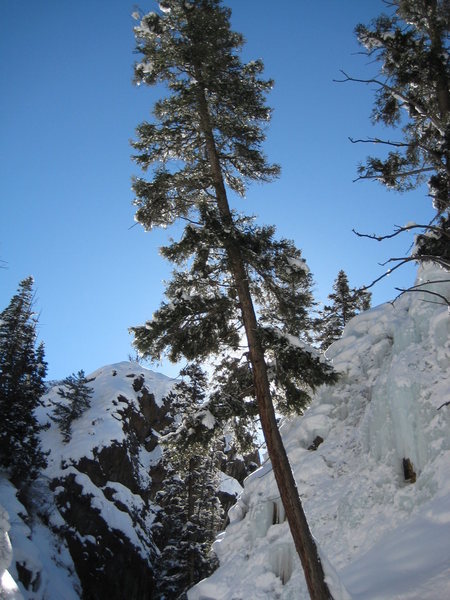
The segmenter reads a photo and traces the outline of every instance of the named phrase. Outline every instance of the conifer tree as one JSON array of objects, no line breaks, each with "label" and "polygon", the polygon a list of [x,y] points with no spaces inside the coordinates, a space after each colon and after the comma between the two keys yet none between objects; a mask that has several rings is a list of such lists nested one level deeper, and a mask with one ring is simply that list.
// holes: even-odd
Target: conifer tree
[{"label": "conifer tree", "polygon": [[77,374],[73,374],[65,378],[62,382],[62,387],[59,388],[57,394],[65,401],[56,404],[52,419],[58,423],[63,436],[64,444],[70,441],[72,433],[71,429],[73,421],[77,419],[89,408],[93,390],[94,389],[87,386],[88,381],[83,370],[80,370]]},{"label": "conifer tree", "polygon": [[214,437],[204,439],[194,438],[193,433],[204,420],[205,414],[203,407],[205,396],[206,376],[197,365],[193,364],[182,370],[182,375],[189,379],[181,381],[168,396],[169,410],[175,420],[160,440],[163,451],[163,462],[166,472],[161,491],[155,497],[162,510],[158,513],[157,526],[160,530],[158,545],[161,551],[155,567],[159,600],[186,597],[186,591],[196,583],[211,573],[216,561],[211,552],[211,546],[223,522],[223,512],[217,495],[219,463],[222,456]]},{"label": "conifer tree", "polygon": [[316,322],[316,326],[319,331],[317,338],[320,343],[320,347],[325,350],[335,341],[341,337],[345,326],[355,315],[362,311],[369,309],[371,304],[371,293],[361,289],[350,288],[346,273],[341,269],[333,285],[334,293],[329,294],[328,298],[333,302],[329,305],[325,305],[323,309],[320,311],[320,315]]},{"label": "conifer tree", "polygon": [[136,348],[146,357],[157,358],[166,353],[170,359],[202,360],[212,356],[231,355],[245,345],[248,367],[253,382],[252,389],[275,476],[296,547],[302,562],[311,598],[330,598],[316,546],[307,524],[289,462],[277,426],[268,372],[267,354],[277,350],[281,384],[287,396],[296,388],[290,376],[296,358],[301,372],[303,402],[317,383],[335,380],[331,369],[297,340],[304,330],[310,303],[310,277],[299,251],[287,240],[275,241],[273,227],[259,227],[250,219],[231,210],[228,197],[229,191],[243,196],[247,184],[252,181],[270,181],[279,171],[277,166],[269,164],[261,151],[264,136],[263,127],[271,116],[264,99],[273,82],[261,79],[262,61],[241,62],[238,54],[243,44],[242,36],[230,30],[230,11],[218,0],[162,0],[159,11],[146,14],[135,29],[138,51],[143,57],[135,69],[136,83],[166,83],[169,94],[154,105],[154,122],[145,122],[138,126],[135,159],[144,170],[151,168],[151,181],[138,177],[134,182],[136,218],[147,230],[181,221],[186,223],[181,239],[162,249],[162,254],[178,267],[166,289],[167,299],[146,325],[133,328]]},{"label": "conifer tree", "polygon": [[355,29],[358,40],[372,60],[380,66],[379,75],[366,80],[346,76],[346,81],[358,81],[375,85],[376,90],[372,119],[374,123],[381,123],[401,131],[400,139],[387,139],[371,138],[355,141],[375,143],[389,149],[386,158],[370,156],[359,168],[359,178],[378,181],[390,189],[407,192],[426,181],[436,214],[432,224],[411,224],[397,229],[394,234],[383,236],[366,236],[381,239],[390,237],[408,229],[424,230],[418,237],[414,254],[415,260],[432,260],[450,270],[450,49],[449,45],[450,11],[448,0],[391,0],[385,4],[393,9],[392,15],[382,14],[368,26],[360,24]]},{"label": "conifer tree", "polygon": [[38,434],[40,428],[34,412],[45,389],[44,380],[47,366],[44,357],[44,346],[41,342],[36,349],[36,337],[37,317],[33,310],[33,277],[28,277],[19,284],[18,290],[0,316],[0,464],[10,472],[12,480],[19,488],[36,477],[40,469],[46,465],[45,457],[41,449]]}]

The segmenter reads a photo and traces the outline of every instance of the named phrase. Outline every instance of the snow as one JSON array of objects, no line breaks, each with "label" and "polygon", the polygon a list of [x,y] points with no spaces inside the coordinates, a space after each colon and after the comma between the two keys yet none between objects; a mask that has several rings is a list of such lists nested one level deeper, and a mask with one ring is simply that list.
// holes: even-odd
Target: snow
[{"label": "snow", "polygon": [[204,426],[208,429],[214,429],[216,421],[215,418],[209,410],[203,410],[197,414],[198,417],[201,421]]},{"label": "snow", "polygon": [[[73,432],[70,444],[63,444],[61,432],[50,419],[53,404],[62,401],[58,393],[58,385],[51,389],[43,398],[43,406],[38,409],[38,418],[41,423],[49,423],[52,427],[42,435],[43,450],[49,452],[48,465],[45,474],[52,479],[61,475],[61,464],[74,464],[83,457],[94,458],[94,453],[114,443],[120,444],[125,441],[126,434],[123,429],[122,413],[129,401],[139,410],[139,393],[133,389],[133,383],[136,378],[143,377],[147,389],[154,395],[157,406],[162,407],[163,399],[174,385],[175,380],[142,367],[137,363],[125,361],[98,369],[87,377],[89,387],[94,388],[90,407],[72,425]],[[143,480],[148,481],[146,474],[148,467],[158,456],[151,456],[142,446],[140,452],[141,473]]]},{"label": "snow", "polygon": [[8,512],[0,504],[0,598],[7,600],[22,600],[22,596],[16,583],[8,570],[11,564],[13,555],[11,542],[8,533],[10,529],[10,525]]},{"label": "snow", "polygon": [[220,481],[218,487],[218,491],[223,492],[232,496],[234,495],[237,496],[241,493],[243,488],[236,479],[220,471]]},{"label": "snow", "polygon": [[295,268],[296,270],[300,270],[305,272],[307,274],[311,273],[304,259],[297,259],[292,257],[288,257],[287,260],[289,266]]},{"label": "snow", "polygon": [[[54,534],[37,518],[30,520],[26,510],[16,497],[17,489],[5,478],[0,475],[0,500],[9,515],[12,550],[10,573],[5,572],[1,577],[0,592],[0,599],[18,600],[23,598],[27,600],[52,600],[60,597],[66,600],[80,600],[80,586],[78,578],[74,573],[74,567],[67,547],[61,538]],[[23,565],[31,574],[31,582],[37,583],[35,592],[32,585],[28,591],[19,581],[16,563]],[[52,522],[51,506],[47,517]],[[38,487],[34,491],[36,496],[40,496]],[[0,564],[2,560],[2,553],[0,548]],[[0,531],[4,524],[0,523]],[[6,586],[6,590],[1,586]]]},{"label": "snow", "polygon": [[[76,483],[82,487],[82,494],[91,497],[90,502],[92,507],[98,510],[104,521],[109,524],[110,528],[114,531],[121,532],[138,550],[144,560],[148,560],[151,549],[146,539],[151,528],[151,520],[147,518],[145,532],[139,523],[134,522],[129,513],[125,512],[112,501],[108,500],[99,490],[86,474],[82,473],[71,467],[65,470],[65,475],[72,473],[74,474]],[[141,497],[132,493],[129,489],[117,482],[108,482],[103,488],[112,488],[114,491],[113,496],[114,500],[118,500],[136,514],[143,514],[145,505]]]},{"label": "snow", "polygon": [[[341,375],[338,384],[321,388],[303,417],[286,420],[281,428],[283,437],[311,529],[317,541],[328,583],[336,600],[436,600],[450,597],[450,406],[439,407],[450,398],[450,316],[445,305],[422,291],[403,295],[395,301],[362,313],[349,322],[342,338],[328,349],[327,355]],[[300,564],[293,545],[269,461],[245,480],[243,492],[229,514],[230,524],[213,545],[221,565],[214,574],[189,591],[189,600],[273,600],[309,599]],[[449,297],[448,273],[434,266],[425,265],[419,269],[417,284]],[[416,474],[416,482],[404,481],[403,458],[410,459]],[[325,441],[314,451],[307,450],[318,434]]]},{"label": "snow", "polygon": [[[304,416],[283,420],[282,433],[309,523],[316,540],[327,581],[335,600],[443,600],[450,597],[450,405],[443,406],[450,398],[450,316],[447,306],[426,290],[450,297],[448,273],[432,265],[421,266],[417,282],[421,291],[402,295],[398,300],[359,314],[347,325],[343,337],[328,349],[327,356],[341,376],[338,384],[320,388]],[[150,557],[152,512],[141,497],[118,482],[110,481],[100,488],[75,467],[81,457],[93,458],[102,448],[125,442],[123,411],[130,406],[140,410],[139,396],[132,384],[141,375],[159,407],[176,381],[125,361],[98,370],[88,377],[93,391],[90,408],[74,422],[71,444],[64,444],[58,428],[50,418],[54,402],[60,401],[56,387],[49,391],[37,413],[41,423],[50,425],[42,434],[43,449],[50,452],[45,475],[33,484],[33,501],[50,525],[59,528],[64,522],[46,486],[51,479],[74,475],[83,495],[87,495],[114,532],[126,536],[146,560]],[[218,488],[239,498],[229,513],[229,525],[213,544],[221,565],[215,573],[189,591],[189,600],[305,600],[309,597],[270,464],[268,460],[240,486],[233,478],[222,475]],[[0,598],[7,600],[79,600],[81,591],[66,544],[34,514],[29,515],[17,498],[15,488],[0,473]],[[139,449],[138,480],[143,489],[152,483],[147,471],[162,457],[159,445],[151,452]],[[32,576],[41,580],[37,590],[25,590],[18,580],[16,562],[23,563]],[[416,481],[405,481],[402,462],[406,457],[412,462]],[[205,427],[212,428],[215,420],[205,407],[198,415]],[[315,451],[308,449],[318,435],[324,440]],[[84,542],[97,543],[93,534],[82,538]],[[64,490],[58,486],[53,493],[57,495]],[[288,342],[300,345],[295,337]]]}]

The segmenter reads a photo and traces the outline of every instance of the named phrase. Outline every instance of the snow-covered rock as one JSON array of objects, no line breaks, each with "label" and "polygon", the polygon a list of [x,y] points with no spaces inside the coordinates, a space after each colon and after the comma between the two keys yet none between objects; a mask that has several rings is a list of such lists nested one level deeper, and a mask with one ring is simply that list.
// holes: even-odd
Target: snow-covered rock
[{"label": "snow-covered rock", "polygon": [[55,403],[62,401],[56,384],[44,397],[38,412],[39,420],[45,427],[41,434],[42,448],[47,453],[48,466],[38,479],[18,497],[18,490],[0,473],[0,596],[8,600],[78,600],[82,598],[134,599],[153,596],[152,558],[158,552],[152,538],[152,524],[157,507],[153,501],[163,476],[160,463],[159,431],[167,425],[167,407],[163,400],[174,384],[174,380],[148,370],[135,363],[124,362],[99,369],[87,378],[93,391],[90,407],[73,423],[70,443],[65,443],[57,424],[52,419]]},{"label": "snow-covered rock", "polygon": [[[331,346],[327,354],[342,375],[337,385],[321,387],[304,416],[285,421],[282,432],[310,526],[319,546],[334,599],[373,600],[436,600],[450,597],[450,406],[441,406],[450,400],[450,316],[447,306],[425,289],[450,298],[449,276],[447,272],[428,266],[419,271],[418,283],[421,290],[403,295],[392,304],[386,304],[357,316],[347,325],[342,339]],[[294,549],[270,465],[268,461],[245,480],[244,491],[229,514],[230,524],[214,545],[221,564],[219,570],[188,592],[189,600],[262,600],[309,599],[299,560]],[[308,450],[318,435],[325,440],[314,450]],[[407,459],[413,472],[405,480],[404,464]]]},{"label": "snow-covered rock", "polygon": [[165,399],[175,381],[146,369],[136,363],[124,362],[97,370],[87,378],[93,393],[90,406],[72,425],[72,436],[69,443],[64,443],[60,430],[51,418],[55,403],[60,401],[57,385],[45,397],[40,416],[41,422],[47,421],[50,426],[42,435],[43,450],[49,452],[48,465],[44,475],[49,481],[61,522],[54,527],[61,532],[69,548],[85,597],[114,599],[151,597],[153,587],[152,560],[158,552],[153,540],[152,525],[157,508],[153,501],[159,483],[161,450],[158,444],[159,432],[167,425]]},{"label": "snow-covered rock", "polygon": [[[0,495],[1,501],[7,511],[10,523],[11,554],[9,571],[12,577],[17,584],[16,595],[4,595],[0,594],[0,598],[18,598],[28,600],[44,600],[56,598],[64,598],[64,600],[79,600],[81,593],[81,588],[67,545],[62,537],[45,524],[36,514],[31,515],[17,497],[18,491],[5,477],[0,477]],[[33,503],[29,505],[34,514],[34,507],[39,505],[41,518],[50,515],[49,489],[45,489],[45,497],[41,495],[43,483],[45,488],[45,482],[40,481],[34,488],[34,494]],[[12,594],[12,587],[8,592]]]}]

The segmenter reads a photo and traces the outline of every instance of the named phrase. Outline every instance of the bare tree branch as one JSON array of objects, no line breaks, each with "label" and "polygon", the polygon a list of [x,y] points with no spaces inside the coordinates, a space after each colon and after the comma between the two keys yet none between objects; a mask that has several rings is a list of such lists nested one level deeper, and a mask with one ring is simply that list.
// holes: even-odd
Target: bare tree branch
[{"label": "bare tree branch", "polygon": [[390,269],[380,276],[372,281],[369,285],[359,288],[363,291],[365,291],[371,288],[377,283],[381,280],[390,275],[390,274],[401,266],[409,261],[408,259],[404,259],[404,261],[399,263],[391,269]]},{"label": "bare tree branch", "polygon": [[446,261],[446,260],[436,256],[430,255],[425,255],[421,256],[416,256],[396,258],[391,258],[385,262],[380,265],[385,266],[391,262],[399,262],[380,276],[372,281],[369,285],[359,288],[364,291],[369,289],[373,287],[376,283],[392,274],[396,270],[405,264],[414,261],[419,262],[432,261],[438,264],[447,270],[450,270],[450,261]]},{"label": "bare tree branch", "polygon": [[412,225],[399,226],[395,225],[395,230],[393,233],[384,235],[368,234],[364,234],[353,229],[352,228],[353,233],[359,237],[367,238],[372,239],[376,241],[381,241],[395,237],[401,233],[414,229],[423,229],[429,231],[433,231],[450,239],[450,232],[444,229],[437,226],[417,224],[410,224]]},{"label": "bare tree branch", "polygon": [[[441,305],[446,306],[450,309],[450,301],[443,295],[436,292],[425,289],[417,289],[421,286],[413,286],[407,289],[399,288],[394,288],[398,291],[401,292],[394,301],[396,300],[406,293],[416,292],[420,292],[432,295],[440,298],[444,302],[433,302]],[[425,283],[431,283],[430,281]],[[424,283],[419,285],[425,285]],[[445,280],[448,281],[450,280]]]},{"label": "bare tree branch", "polygon": [[[431,167],[423,167],[409,171],[399,172],[390,175],[391,178],[405,178],[427,172],[435,171],[435,167],[429,166]],[[357,182],[357,181],[370,179],[371,180],[378,180],[383,178],[381,174],[375,174],[373,175],[362,175],[353,180],[353,182]]]},{"label": "bare tree branch", "polygon": [[[416,147],[429,154],[442,163],[442,158],[441,154],[432,148],[428,147],[427,146],[416,141],[413,143],[392,141],[390,140],[384,140],[377,137],[368,137],[364,139],[355,139],[351,137],[348,137],[349,141],[354,144],[361,143],[369,143],[387,145],[394,147],[403,148],[411,148]],[[444,167],[446,166],[442,165]]]},{"label": "bare tree branch", "polygon": [[416,145],[404,142],[396,142],[388,140],[383,140],[379,138],[371,138],[371,137],[364,139],[355,139],[351,137],[348,137],[349,141],[354,144],[359,143],[368,143],[381,144],[388,145],[396,147],[410,147]]},{"label": "bare tree branch", "polygon": [[392,96],[409,106],[414,106],[415,110],[424,117],[428,119],[441,134],[443,137],[445,134],[445,129],[436,119],[436,118],[426,112],[423,107],[419,106],[413,99],[406,96],[393,87],[375,78],[365,79],[360,79],[349,76],[345,71],[341,70],[339,71],[344,75],[345,79],[339,80],[332,80],[335,82],[344,83],[349,81],[368,84],[372,83],[390,92]]},{"label": "bare tree branch", "polygon": [[[434,255],[413,255],[409,257],[391,258],[384,262],[385,263],[380,263],[381,266],[385,266],[391,262],[398,262],[401,264],[408,262],[414,261],[419,262],[424,262],[429,261],[438,264],[447,270],[450,270],[450,262],[442,257]],[[391,271],[395,270],[392,267]]]}]

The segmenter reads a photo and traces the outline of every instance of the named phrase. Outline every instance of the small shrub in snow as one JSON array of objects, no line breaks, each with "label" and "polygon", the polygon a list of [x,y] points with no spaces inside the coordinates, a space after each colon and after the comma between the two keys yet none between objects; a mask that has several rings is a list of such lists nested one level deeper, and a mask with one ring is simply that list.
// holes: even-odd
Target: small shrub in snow
[{"label": "small shrub in snow", "polygon": [[88,380],[86,379],[83,369],[76,374],[72,374],[63,380],[62,385],[58,390],[58,395],[65,401],[56,404],[52,419],[58,423],[63,436],[64,443],[70,442],[71,436],[71,427],[74,420],[80,417],[83,413],[90,405],[93,389],[87,386]]}]

